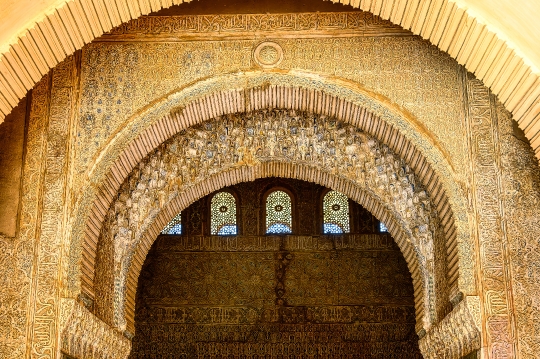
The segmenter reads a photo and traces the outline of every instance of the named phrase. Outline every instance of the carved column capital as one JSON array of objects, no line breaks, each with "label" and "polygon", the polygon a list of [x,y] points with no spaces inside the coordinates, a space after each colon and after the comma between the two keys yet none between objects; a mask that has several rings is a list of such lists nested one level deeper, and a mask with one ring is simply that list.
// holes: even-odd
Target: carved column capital
[{"label": "carved column capital", "polygon": [[127,358],[131,350],[131,341],[116,330],[112,328],[95,316],[81,304],[73,299],[62,299],[61,308],[60,322],[62,330],[61,343],[61,349],[63,353],[75,358],[112,359],[118,359]]},{"label": "carved column capital", "polygon": [[421,351],[424,357],[429,359],[432,358],[458,359],[463,357],[476,350],[480,349],[481,345],[481,323],[480,300],[478,296],[468,296],[455,306],[453,310],[439,323],[431,328],[419,341]]}]

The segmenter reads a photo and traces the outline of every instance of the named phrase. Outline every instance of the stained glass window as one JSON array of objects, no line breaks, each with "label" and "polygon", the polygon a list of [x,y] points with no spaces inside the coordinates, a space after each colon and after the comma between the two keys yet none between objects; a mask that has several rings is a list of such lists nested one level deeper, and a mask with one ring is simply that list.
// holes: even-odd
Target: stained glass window
[{"label": "stained glass window", "polygon": [[227,192],[219,192],[211,199],[211,235],[237,235],[236,205],[236,200],[233,195]]},{"label": "stained glass window", "polygon": [[179,235],[183,234],[182,233],[181,213],[180,213],[174,217],[164,228],[161,233],[162,234]]},{"label": "stained glass window", "polygon": [[384,223],[380,222],[379,225],[379,230],[381,233],[385,233],[389,231],[388,230]]},{"label": "stained glass window", "polygon": [[283,234],[292,233],[292,204],[290,196],[282,191],[278,190],[269,194],[266,200],[266,222],[267,234]]},{"label": "stained glass window", "polygon": [[337,191],[330,191],[324,196],[323,203],[323,232],[326,234],[341,234],[350,232],[349,205],[347,196]]}]

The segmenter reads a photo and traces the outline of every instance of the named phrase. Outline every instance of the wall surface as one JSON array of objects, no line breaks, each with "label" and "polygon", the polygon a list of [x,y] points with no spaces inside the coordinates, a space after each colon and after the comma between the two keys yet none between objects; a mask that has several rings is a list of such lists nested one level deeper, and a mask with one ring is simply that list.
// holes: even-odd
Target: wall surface
[{"label": "wall surface", "polygon": [[[536,68],[540,68],[540,54],[537,45],[540,41],[536,29],[536,19],[540,10],[538,3],[527,0],[514,1],[506,0],[485,0],[481,1],[461,0],[457,2],[462,8],[466,9],[482,23],[488,24],[497,35],[515,45],[530,61]],[[46,0],[38,1],[26,0],[22,1],[12,0],[3,0],[0,15],[4,20],[0,27],[0,43],[4,49],[27,29],[31,27],[58,8],[65,4],[66,0]],[[309,2],[303,1],[308,6]],[[157,7],[154,11],[159,10]]]},{"label": "wall surface", "polygon": [[[286,17],[256,16],[237,22],[225,17],[194,17],[189,20],[144,18],[124,26],[68,58],[35,86],[28,109],[25,155],[23,159],[19,228],[15,237],[0,235],[2,275],[0,342],[0,358],[54,357],[67,342],[60,339],[63,334],[73,339],[71,348],[83,351],[76,324],[86,320],[87,328],[104,333],[104,357],[123,358],[129,350],[129,335],[93,316],[92,300],[82,295],[82,278],[94,278],[94,264],[87,266],[87,254],[82,239],[100,235],[103,221],[85,227],[95,200],[103,218],[114,211],[121,183],[129,176],[120,176],[112,164],[146,130],[163,118],[183,111],[201,93],[209,90],[211,81],[223,75],[241,75],[253,72],[259,73],[256,84],[234,82],[234,89],[250,89],[270,84],[276,88],[320,86],[319,91],[333,89],[344,98],[352,87],[379,104],[381,117],[387,108],[402,115],[392,131],[381,131],[383,121],[373,121],[371,131],[389,142],[397,132],[416,146],[439,175],[440,181],[457,207],[463,198],[463,207],[455,213],[461,235],[457,240],[458,251],[448,256],[448,264],[471,275],[458,277],[460,293],[444,301],[456,299],[448,320],[435,320],[420,343],[437,343],[428,350],[431,359],[460,352],[447,349],[456,342],[452,325],[464,312],[470,326],[481,333],[483,356],[496,358],[533,358],[538,354],[540,312],[538,272],[540,227],[539,212],[540,175],[534,153],[512,118],[489,89],[436,47],[395,27],[370,17],[355,23],[355,15],[316,15],[291,15]],[[157,137],[145,137],[133,150],[143,159],[160,144],[151,142]],[[264,40],[272,40],[282,52],[281,61],[271,49],[255,56],[256,47]],[[120,184],[101,201],[100,185],[114,178]],[[130,165],[124,170],[130,175],[140,161],[121,160]],[[65,305],[66,300],[79,300],[79,307]],[[181,129],[192,128],[203,120],[194,120]],[[336,170],[332,175],[342,179],[349,175]],[[211,104],[202,108],[210,114],[215,108]],[[186,96],[176,102],[174,95],[179,93]],[[254,168],[244,162],[239,170]],[[20,158],[16,148],[9,156]],[[249,26],[260,26],[254,34]],[[292,74],[304,74],[293,81]],[[230,91],[233,82],[223,85]],[[429,193],[436,199],[440,192]],[[474,322],[469,321],[472,307]],[[412,164],[418,157],[407,159]],[[312,24],[325,25],[315,29]]]},{"label": "wall surface", "polygon": [[27,107],[27,101],[25,98],[13,111],[0,126],[0,233],[10,237],[15,237],[17,229],[17,218],[19,211],[21,181],[24,146],[25,127]]}]

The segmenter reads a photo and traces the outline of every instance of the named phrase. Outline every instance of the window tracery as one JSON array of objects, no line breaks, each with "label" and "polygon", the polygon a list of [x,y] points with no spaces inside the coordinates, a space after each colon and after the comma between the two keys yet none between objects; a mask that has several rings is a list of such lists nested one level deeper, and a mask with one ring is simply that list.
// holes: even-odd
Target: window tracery
[{"label": "window tracery", "polygon": [[175,216],[164,228],[161,233],[162,234],[177,235],[181,235],[182,233],[182,229],[181,212]]},{"label": "window tracery", "polygon": [[266,201],[266,234],[283,234],[292,233],[292,202],[290,196],[282,190],[276,190],[268,195]]},{"label": "window tracery", "polygon": [[236,206],[236,199],[230,192],[219,192],[211,199],[211,235],[237,235],[238,233],[237,229]]},{"label": "window tracery", "polygon": [[347,196],[337,191],[330,191],[323,197],[323,233],[328,234],[336,234],[349,233],[350,231],[349,205]]}]

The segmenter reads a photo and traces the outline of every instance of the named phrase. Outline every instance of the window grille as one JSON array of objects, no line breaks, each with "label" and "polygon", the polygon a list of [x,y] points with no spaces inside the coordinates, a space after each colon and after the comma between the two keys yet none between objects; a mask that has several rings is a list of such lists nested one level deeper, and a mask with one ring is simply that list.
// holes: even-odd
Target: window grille
[{"label": "window grille", "polygon": [[211,199],[211,235],[237,235],[236,201],[233,195],[227,192],[219,192]]},{"label": "window grille", "polygon": [[347,196],[337,191],[330,191],[323,197],[323,232],[326,234],[336,234],[349,233],[350,231],[349,205]]},{"label": "window grille", "polygon": [[269,194],[266,200],[266,234],[283,234],[292,233],[292,202],[290,196],[282,191],[278,190]]},{"label": "window grille", "polygon": [[161,233],[162,234],[177,235],[181,235],[182,233],[181,213],[180,213],[174,217],[164,228]]}]

